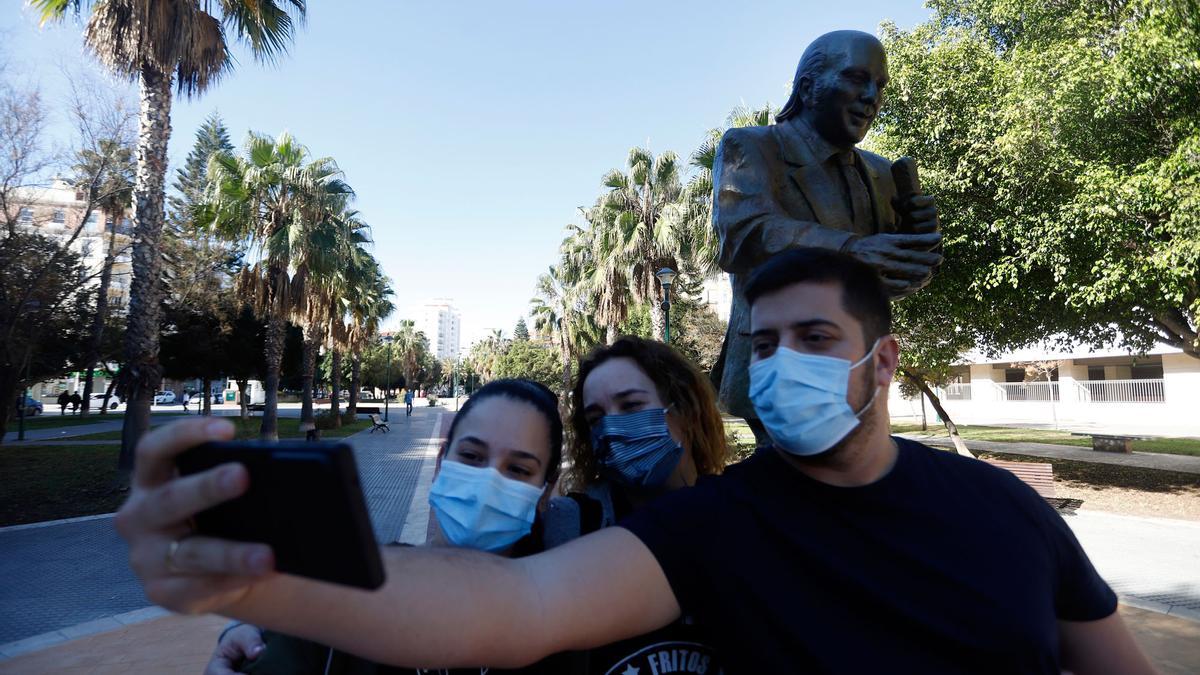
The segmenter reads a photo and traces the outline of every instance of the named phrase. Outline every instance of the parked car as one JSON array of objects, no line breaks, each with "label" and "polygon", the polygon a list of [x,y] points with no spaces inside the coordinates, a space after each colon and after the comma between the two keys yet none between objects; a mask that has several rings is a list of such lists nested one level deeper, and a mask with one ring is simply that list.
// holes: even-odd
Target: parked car
[{"label": "parked car", "polygon": [[[101,392],[99,393],[94,393],[91,395],[92,407],[98,408],[103,406],[105,395]],[[111,410],[116,408],[124,402],[114,393],[109,399],[109,403],[108,408]]]},{"label": "parked car", "polygon": [[359,393],[359,398],[362,400],[369,400],[374,398],[374,394],[370,391],[366,389],[362,389]]},{"label": "parked car", "polygon": [[154,404],[173,404],[176,400],[176,396],[173,391],[167,390],[169,391],[161,391],[156,393],[154,397]]},{"label": "parked car", "polygon": [[[31,417],[43,414],[43,404],[35,399],[26,395],[24,397],[24,416]],[[21,411],[21,404],[14,404],[14,414],[19,415]]]}]

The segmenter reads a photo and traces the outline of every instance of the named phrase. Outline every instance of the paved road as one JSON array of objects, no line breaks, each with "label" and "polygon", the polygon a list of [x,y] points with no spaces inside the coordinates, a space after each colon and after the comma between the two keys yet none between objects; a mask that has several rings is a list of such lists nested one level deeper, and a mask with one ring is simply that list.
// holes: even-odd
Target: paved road
[{"label": "paved road", "polygon": [[1075,515],[1065,518],[1100,573],[1121,597],[1134,605],[1200,621],[1200,523],[1157,518],[1127,516],[1097,511],[1081,510]]},{"label": "paved road", "polygon": [[[136,610],[149,605],[128,565],[126,548],[113,529],[111,515],[42,527],[18,526],[0,529],[0,628],[0,647],[14,642]],[[361,432],[347,439],[354,447],[362,481],[377,538],[381,542],[393,542],[402,535],[419,474],[426,463],[431,466],[436,453],[439,422],[444,412],[439,408],[417,408],[412,418],[392,415],[391,434]]]}]

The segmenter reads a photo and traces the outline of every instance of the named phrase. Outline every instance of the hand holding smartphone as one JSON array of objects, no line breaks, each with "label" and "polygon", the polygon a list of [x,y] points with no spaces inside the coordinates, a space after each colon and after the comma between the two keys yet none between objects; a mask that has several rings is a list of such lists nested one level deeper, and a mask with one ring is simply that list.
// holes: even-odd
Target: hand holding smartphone
[{"label": "hand holding smartphone", "polygon": [[175,463],[181,475],[193,474],[235,461],[247,467],[250,478],[248,491],[241,496],[195,515],[194,526],[198,534],[239,541],[267,543],[274,551],[277,571],[372,590],[382,586],[386,576],[367,510],[351,448],[345,443],[231,441],[202,444],[179,455]]}]

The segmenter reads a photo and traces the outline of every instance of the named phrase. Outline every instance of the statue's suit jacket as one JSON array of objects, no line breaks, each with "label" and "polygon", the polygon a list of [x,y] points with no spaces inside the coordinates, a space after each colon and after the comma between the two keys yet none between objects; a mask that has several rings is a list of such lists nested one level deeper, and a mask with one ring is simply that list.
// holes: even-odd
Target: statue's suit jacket
[{"label": "statue's suit jacket", "polygon": [[714,164],[713,223],[720,241],[719,266],[731,275],[733,297],[731,313],[721,357],[713,373],[714,383],[719,383],[720,399],[728,411],[741,417],[756,418],[747,396],[750,356],[750,309],[742,292],[748,276],[773,254],[797,247],[818,247],[842,251],[855,237],[898,230],[899,218],[891,203],[896,193],[889,160],[871,152],[855,149],[856,158],[871,198],[876,223],[870,231],[856,231],[842,188],[826,171],[798,120],[793,119],[772,126],[735,128],[724,133]]}]

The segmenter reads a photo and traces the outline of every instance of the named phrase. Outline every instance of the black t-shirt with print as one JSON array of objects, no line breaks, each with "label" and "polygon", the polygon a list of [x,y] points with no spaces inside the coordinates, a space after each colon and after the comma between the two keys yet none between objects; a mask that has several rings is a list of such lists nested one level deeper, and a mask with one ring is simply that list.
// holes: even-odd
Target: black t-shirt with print
[{"label": "black t-shirt with print", "polygon": [[878,482],[858,488],[836,488],[811,479],[790,467],[774,450],[764,450],[696,487],[665,496],[621,522],[655,554],[683,611],[705,626],[732,673],[1060,673],[1057,620],[1089,621],[1107,617],[1116,610],[1116,596],[1097,573],[1063,519],[1015,475],[987,464],[896,437],[899,453],[894,468]]},{"label": "black t-shirt with print", "polygon": [[[707,634],[690,617],[686,616],[675,622],[655,631],[585,651],[563,653],[551,657],[551,661],[565,673],[576,675],[720,675],[724,672],[721,660]],[[578,535],[588,534],[604,527],[608,519],[603,515],[608,509],[615,518],[623,518],[633,511],[632,505],[620,489],[609,486],[595,494],[572,493],[566,496],[578,505]],[[610,502],[607,510],[602,500]],[[699,482],[710,479],[702,476]]]}]

